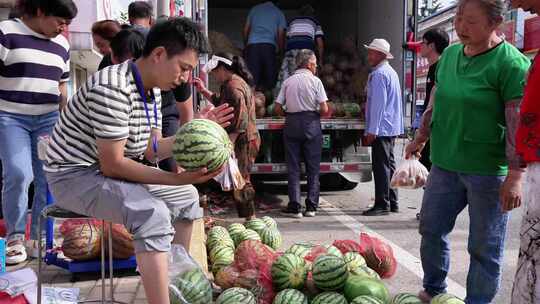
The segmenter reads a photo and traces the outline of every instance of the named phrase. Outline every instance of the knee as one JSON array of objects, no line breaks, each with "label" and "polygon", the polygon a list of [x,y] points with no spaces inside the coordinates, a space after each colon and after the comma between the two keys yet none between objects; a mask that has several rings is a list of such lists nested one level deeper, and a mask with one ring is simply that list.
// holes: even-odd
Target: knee
[{"label": "knee", "polygon": [[20,187],[24,189],[28,188],[33,179],[33,174],[31,168],[27,166],[19,164],[9,164],[3,163],[3,183],[8,187]]},{"label": "knee", "polygon": [[162,252],[169,251],[171,242],[174,234],[174,230],[172,226],[170,213],[167,207],[163,204],[159,204],[152,208],[144,211],[134,216],[130,229],[133,234],[135,253],[154,251],[158,251]]}]

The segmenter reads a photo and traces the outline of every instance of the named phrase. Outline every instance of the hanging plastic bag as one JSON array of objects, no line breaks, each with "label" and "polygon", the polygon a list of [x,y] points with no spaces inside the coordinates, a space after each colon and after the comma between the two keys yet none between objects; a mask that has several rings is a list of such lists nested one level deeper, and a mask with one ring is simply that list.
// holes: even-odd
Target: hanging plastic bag
[{"label": "hanging plastic bag", "polygon": [[233,154],[226,164],[224,169],[219,175],[213,178],[220,184],[223,191],[227,192],[229,191],[243,189],[246,183],[239,170],[238,164],[237,160]]},{"label": "hanging plastic bag", "polygon": [[426,167],[413,157],[414,158],[403,160],[396,170],[392,177],[390,186],[394,188],[417,189],[424,186],[426,183],[429,173]]},{"label": "hanging plastic bag", "polygon": [[185,250],[183,246],[179,245],[173,244],[169,256],[169,266],[168,273],[170,282],[169,285],[169,295],[171,304],[206,304],[212,302],[212,286],[206,275],[199,265]]}]

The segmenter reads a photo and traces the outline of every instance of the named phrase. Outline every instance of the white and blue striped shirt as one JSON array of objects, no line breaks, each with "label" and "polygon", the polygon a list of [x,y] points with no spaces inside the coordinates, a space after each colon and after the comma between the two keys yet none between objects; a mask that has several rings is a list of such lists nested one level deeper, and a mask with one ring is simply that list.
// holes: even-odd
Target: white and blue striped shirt
[{"label": "white and blue striped shirt", "polygon": [[30,115],[40,115],[59,110],[60,95],[59,83],[69,80],[69,44],[66,38],[60,35],[54,38],[48,38],[34,31],[17,18],[0,22],[0,111]]}]

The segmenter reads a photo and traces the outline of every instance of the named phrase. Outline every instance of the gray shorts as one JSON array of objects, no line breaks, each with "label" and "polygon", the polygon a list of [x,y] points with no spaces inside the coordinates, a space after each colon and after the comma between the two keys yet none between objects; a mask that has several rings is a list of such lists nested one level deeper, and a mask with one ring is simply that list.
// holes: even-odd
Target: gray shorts
[{"label": "gray shorts", "polygon": [[55,200],[55,204],[65,209],[84,215],[117,223],[122,223],[133,234],[135,253],[153,251],[169,251],[173,237],[175,232],[172,223],[179,220],[194,220],[203,216],[203,211],[199,204],[198,192],[193,185],[171,186],[139,184],[106,177],[100,172],[97,165],[86,168],[53,173],[47,172],[47,178],[51,192]]}]

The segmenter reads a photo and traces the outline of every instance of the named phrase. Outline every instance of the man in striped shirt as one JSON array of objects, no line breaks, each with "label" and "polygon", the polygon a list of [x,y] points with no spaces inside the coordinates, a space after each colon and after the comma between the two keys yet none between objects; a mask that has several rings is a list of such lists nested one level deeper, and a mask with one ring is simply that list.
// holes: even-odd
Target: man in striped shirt
[{"label": "man in striped shirt", "polygon": [[[205,36],[198,30],[196,24],[184,18],[173,18],[157,24],[150,30],[141,58],[108,67],[94,74],[73,97],[55,127],[48,148],[45,168],[49,185],[58,205],[66,209],[89,216],[123,224],[134,235],[134,248],[148,303],[153,304],[169,303],[167,270],[168,266],[167,253],[171,247],[171,242],[183,245],[189,251],[193,219],[202,217],[197,190],[190,184],[204,182],[216,176],[220,170],[209,172],[204,169],[193,172],[171,173],[136,161],[144,156],[152,162],[172,156],[173,137],[161,138],[161,101],[160,90],[169,90],[187,81],[191,72],[197,66],[199,53],[208,53],[208,43]],[[231,117],[227,115],[217,122],[228,121]]]},{"label": "man in striped shirt", "polygon": [[77,13],[77,9],[72,0],[41,0],[29,1],[21,1],[23,12],[21,19],[11,19],[0,23],[0,155],[3,167],[3,214],[7,225],[8,243],[6,262],[11,265],[26,261],[27,253],[23,243],[24,239],[28,201],[28,188],[33,179],[35,192],[33,200],[31,239],[31,248],[36,248],[36,241],[41,239],[41,231],[37,225],[37,219],[46,202],[46,182],[41,163],[37,155],[37,148],[38,137],[49,134],[57,120],[59,111],[66,105],[66,86],[69,76],[69,44],[62,34]]}]

